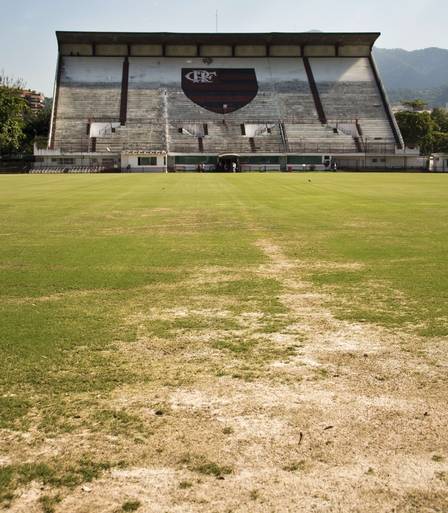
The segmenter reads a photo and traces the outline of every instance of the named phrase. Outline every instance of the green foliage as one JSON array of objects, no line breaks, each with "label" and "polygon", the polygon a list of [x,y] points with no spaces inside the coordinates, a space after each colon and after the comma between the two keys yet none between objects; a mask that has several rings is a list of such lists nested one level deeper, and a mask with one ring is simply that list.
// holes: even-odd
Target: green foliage
[{"label": "green foliage", "polygon": [[33,145],[36,140],[39,141],[46,140],[48,136],[51,116],[51,100],[47,101],[43,110],[35,112],[30,109],[26,100],[21,96],[21,92],[25,87],[24,82],[20,79],[13,79],[0,72],[0,154],[29,153],[33,153]]},{"label": "green foliage", "polygon": [[0,154],[13,153],[19,151],[23,142],[25,139],[25,135],[23,131],[25,124],[25,115],[29,110],[26,101],[21,97],[18,89],[4,86],[0,86]]},{"label": "green foliage", "polygon": [[434,122],[435,130],[441,132],[448,132],[448,110],[444,108],[434,108],[431,113],[431,117]]},{"label": "green foliage", "polygon": [[28,110],[25,115],[24,120],[24,126],[23,130],[24,134],[24,138],[22,150],[28,153],[33,153],[33,145],[35,141],[46,141],[48,137],[51,117],[51,105],[39,111],[35,112]]},{"label": "green foliage", "polygon": [[433,132],[432,137],[432,151],[435,153],[448,153],[448,132],[442,132],[436,131],[438,132]]},{"label": "green foliage", "polygon": [[433,152],[434,140],[434,131],[433,133],[432,131],[422,138],[419,144],[420,148],[420,154],[423,155],[429,155]]},{"label": "green foliage", "polygon": [[435,124],[428,112],[420,112],[403,111],[396,113],[396,119],[406,145],[411,148],[421,146],[423,155],[431,151],[432,139],[432,135]]},{"label": "green foliage", "polygon": [[443,153],[448,152],[448,110],[441,108],[435,108],[430,114],[427,112],[418,112],[404,111],[396,113],[396,118],[407,147],[413,147],[420,146],[421,154],[428,155],[433,152]]},{"label": "green foliage", "polygon": [[410,100],[406,100],[402,101],[402,105],[409,108],[410,109],[415,112],[422,111],[426,109],[428,107],[427,102],[421,99],[414,99]]}]

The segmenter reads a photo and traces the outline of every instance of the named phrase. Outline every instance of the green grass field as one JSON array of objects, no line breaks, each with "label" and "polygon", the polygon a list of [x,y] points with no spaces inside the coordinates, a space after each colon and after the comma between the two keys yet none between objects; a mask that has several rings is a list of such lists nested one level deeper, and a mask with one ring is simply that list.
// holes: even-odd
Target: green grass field
[{"label": "green grass field", "polygon": [[447,380],[448,294],[448,175],[312,173],[308,174],[170,175],[0,176],[0,315],[0,503],[14,511],[58,511],[239,512],[298,511],[292,506],[300,501],[306,511],[444,511],[448,506]]}]

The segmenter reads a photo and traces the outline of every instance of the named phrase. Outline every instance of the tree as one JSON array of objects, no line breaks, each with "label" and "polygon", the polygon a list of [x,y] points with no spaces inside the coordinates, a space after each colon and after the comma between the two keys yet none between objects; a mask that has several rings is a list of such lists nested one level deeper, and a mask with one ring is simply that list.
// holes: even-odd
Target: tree
[{"label": "tree", "polygon": [[432,151],[436,153],[448,153],[448,133],[436,131],[437,132],[433,132],[432,139],[433,137],[432,146]]},{"label": "tree", "polygon": [[406,145],[411,148],[420,146],[423,154],[427,154],[431,153],[432,136],[435,126],[434,122],[428,112],[420,112],[403,111],[396,113],[396,119]]},{"label": "tree", "polygon": [[403,106],[409,108],[411,111],[415,112],[424,111],[427,107],[427,102],[421,99],[414,99],[412,100],[405,100],[401,102]]},{"label": "tree", "polygon": [[421,155],[425,155],[427,156],[433,153],[434,139],[434,132],[430,132],[425,136],[422,139],[419,144],[420,149],[420,153]]},{"label": "tree", "polygon": [[51,114],[51,100],[48,100],[44,109],[40,111],[35,112],[30,109],[26,101],[22,96],[22,92],[25,87],[24,80],[8,77],[2,70],[0,73],[0,154],[20,152],[32,153],[34,140],[42,140],[47,138],[49,130]]},{"label": "tree", "polygon": [[24,147],[23,149],[27,152],[32,152],[34,142],[38,142],[42,143],[42,141],[48,139],[51,116],[51,102],[43,109],[34,113],[30,110],[26,113],[24,118],[25,124],[23,130],[25,138],[23,143]]},{"label": "tree", "polygon": [[435,126],[436,124],[436,129],[441,132],[448,132],[448,110],[444,108],[434,108],[431,114],[431,117],[434,122]]},{"label": "tree", "polygon": [[3,84],[9,84],[2,79],[0,87],[0,154],[12,153],[19,151],[25,138],[23,130],[25,123],[25,115],[29,109],[27,104],[20,94],[20,89]]}]

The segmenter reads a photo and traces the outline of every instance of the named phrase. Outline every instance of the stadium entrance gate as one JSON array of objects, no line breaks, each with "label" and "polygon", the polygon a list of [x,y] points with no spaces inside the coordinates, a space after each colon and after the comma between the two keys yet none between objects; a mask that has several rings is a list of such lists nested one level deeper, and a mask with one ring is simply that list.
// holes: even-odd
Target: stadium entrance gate
[{"label": "stadium entrance gate", "polygon": [[217,171],[226,172],[238,172],[241,170],[240,165],[240,156],[236,154],[225,154],[218,156],[217,167]]}]

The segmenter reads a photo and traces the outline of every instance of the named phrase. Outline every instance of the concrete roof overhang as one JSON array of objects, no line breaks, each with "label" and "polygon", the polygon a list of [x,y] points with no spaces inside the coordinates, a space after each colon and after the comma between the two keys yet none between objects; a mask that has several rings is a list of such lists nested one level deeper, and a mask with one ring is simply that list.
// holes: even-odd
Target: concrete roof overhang
[{"label": "concrete roof overhang", "polygon": [[291,33],[276,32],[268,33],[172,33],[162,32],[154,33],[120,32],[89,32],[67,31],[56,31],[58,44],[146,44],[209,44],[223,45],[227,44],[280,45],[369,45],[371,48],[380,35],[380,32],[366,33],[323,33],[319,32]]}]

